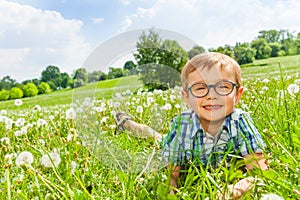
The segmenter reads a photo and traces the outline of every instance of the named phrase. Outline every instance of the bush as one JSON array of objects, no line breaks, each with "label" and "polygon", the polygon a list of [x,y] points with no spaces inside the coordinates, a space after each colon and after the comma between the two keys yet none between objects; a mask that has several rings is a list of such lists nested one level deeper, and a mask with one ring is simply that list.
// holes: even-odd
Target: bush
[{"label": "bush", "polygon": [[10,99],[16,99],[24,97],[23,96],[23,91],[21,89],[17,87],[13,87],[10,91]]},{"label": "bush", "polygon": [[33,83],[28,83],[24,86],[23,91],[25,96],[28,97],[36,96],[38,94],[38,90],[37,86]]},{"label": "bush", "polygon": [[47,94],[51,92],[51,89],[49,84],[45,82],[41,82],[38,89],[40,94]]},{"label": "bush", "polygon": [[8,90],[2,89],[0,92],[0,101],[4,101],[9,99],[10,92]]}]

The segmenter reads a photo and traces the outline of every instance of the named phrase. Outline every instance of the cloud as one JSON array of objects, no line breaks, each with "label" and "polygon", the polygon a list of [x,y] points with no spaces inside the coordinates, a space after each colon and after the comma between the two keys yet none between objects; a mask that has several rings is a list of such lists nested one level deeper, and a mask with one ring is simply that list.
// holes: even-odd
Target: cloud
[{"label": "cloud", "polygon": [[104,18],[92,18],[91,20],[93,24],[101,24],[104,20]]},{"label": "cloud", "polygon": [[59,67],[61,71],[71,73],[76,67],[80,67],[90,50],[90,47],[81,34],[81,29],[83,25],[83,21],[72,19],[66,19],[59,13],[55,11],[42,10],[26,5],[22,5],[2,0],[0,0],[0,59],[0,78],[6,75],[10,75],[11,77],[20,81],[32,78],[39,78],[42,71],[49,65],[55,65]]},{"label": "cloud", "polygon": [[286,29],[293,31],[300,32],[299,24],[300,18],[299,12],[300,8],[300,1],[292,0],[281,1],[281,0],[268,1],[258,0],[246,0],[242,1],[230,0],[225,1],[217,0],[213,1],[207,0],[175,0],[173,1],[159,0],[149,8],[138,7],[135,12],[125,17],[122,31],[144,27],[150,27],[154,26],[158,28],[173,30],[184,34],[206,48],[221,46],[226,44],[233,45],[237,42],[249,42],[255,38],[260,30],[277,29],[275,30]]}]

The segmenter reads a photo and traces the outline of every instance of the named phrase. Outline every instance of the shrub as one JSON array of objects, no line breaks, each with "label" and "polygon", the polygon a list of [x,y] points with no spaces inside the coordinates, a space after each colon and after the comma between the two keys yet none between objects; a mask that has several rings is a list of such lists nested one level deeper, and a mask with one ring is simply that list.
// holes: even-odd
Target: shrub
[{"label": "shrub", "polygon": [[0,101],[4,101],[8,99],[9,99],[10,92],[8,90],[2,89],[0,92]]},{"label": "shrub", "polygon": [[49,84],[45,82],[41,82],[38,88],[40,94],[47,94],[51,92],[51,89]]},{"label": "shrub", "polygon": [[23,96],[23,91],[21,89],[17,87],[13,87],[10,91],[10,99],[16,99],[24,97]]},{"label": "shrub", "polygon": [[23,90],[24,94],[24,96],[29,97],[36,96],[38,94],[38,90],[37,86],[33,83],[28,83],[24,86]]}]

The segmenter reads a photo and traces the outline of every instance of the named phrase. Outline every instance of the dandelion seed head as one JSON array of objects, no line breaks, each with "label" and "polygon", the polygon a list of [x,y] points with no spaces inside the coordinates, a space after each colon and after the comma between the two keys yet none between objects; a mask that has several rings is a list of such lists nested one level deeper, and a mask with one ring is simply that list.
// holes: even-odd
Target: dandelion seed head
[{"label": "dandelion seed head", "polygon": [[52,163],[51,160],[52,160],[55,167],[56,167],[60,164],[61,160],[60,155],[58,152],[50,152],[48,156],[48,154],[43,155],[41,159],[41,163],[44,167],[48,168],[52,167]]},{"label": "dandelion seed head", "polygon": [[33,109],[33,110],[37,111],[41,111],[41,107],[39,105],[35,105]]},{"label": "dandelion seed head", "polygon": [[15,106],[21,106],[23,103],[24,102],[20,99],[16,99],[14,102]]},{"label": "dandelion seed head", "polygon": [[292,96],[296,96],[294,95],[297,94],[299,91],[299,86],[296,84],[290,84],[287,89],[289,94]]},{"label": "dandelion seed head", "polygon": [[5,110],[1,110],[0,113],[0,115],[7,115],[7,111]]},{"label": "dandelion seed head", "polygon": [[19,168],[20,167],[24,165],[31,165],[33,163],[34,159],[34,158],[31,152],[25,151],[23,152],[22,152],[17,156],[16,160],[16,164]]},{"label": "dandelion seed head", "polygon": [[283,200],[285,199],[280,196],[276,194],[271,193],[269,194],[263,194],[261,198],[261,200]]},{"label": "dandelion seed head", "polygon": [[75,112],[74,108],[71,108],[67,110],[66,113],[66,119],[68,120],[77,118],[76,117],[76,110]]},{"label": "dandelion seed head", "polygon": [[141,106],[137,106],[136,112],[139,113],[143,113],[143,107]]},{"label": "dandelion seed head", "polygon": [[10,143],[10,138],[6,137],[4,137],[0,139],[0,142],[5,145],[9,145]]}]

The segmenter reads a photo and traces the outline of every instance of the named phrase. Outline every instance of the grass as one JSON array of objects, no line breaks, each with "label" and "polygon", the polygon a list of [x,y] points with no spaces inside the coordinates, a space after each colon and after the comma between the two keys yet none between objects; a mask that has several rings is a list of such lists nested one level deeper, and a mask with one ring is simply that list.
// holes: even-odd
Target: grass
[{"label": "grass", "polygon": [[[296,83],[300,84],[298,56],[263,60],[259,62],[267,63],[268,67],[264,66],[243,66],[245,91],[239,106],[250,113],[266,144],[265,154],[270,166],[270,170],[263,172],[257,169],[249,173],[239,170],[244,167],[244,162],[236,162],[227,168],[221,167],[213,169],[191,165],[185,170],[176,195],[169,195],[169,186],[170,173],[164,169],[158,157],[160,150],[153,140],[147,140],[134,137],[128,132],[115,132],[116,127],[111,112],[124,110],[132,115],[135,121],[145,123],[162,133],[166,133],[171,119],[185,108],[178,89],[150,92],[123,93],[117,98],[112,98],[115,92],[123,92],[129,89],[135,90],[142,85],[136,76],[90,84],[77,90],[59,91],[33,98],[24,98],[22,107],[14,107],[13,101],[1,102],[0,107],[1,113],[8,118],[0,118],[0,187],[1,199],[189,199],[217,199],[218,191],[225,191],[228,186],[249,175],[264,181],[264,185],[259,185],[255,181],[255,187],[241,199],[261,199],[263,194],[274,193],[281,196],[285,199],[299,199],[300,184],[299,171],[300,152],[299,105],[300,93],[291,96],[287,89],[289,85]],[[45,155],[56,152],[54,159],[60,158],[59,165],[48,168],[41,163],[41,158]],[[25,151],[30,152],[34,159],[30,165],[16,166],[16,160],[21,153]],[[72,118],[70,105],[73,101],[76,112],[76,117]],[[97,96],[98,100],[94,101],[87,99],[90,95]],[[40,104],[41,110],[30,109],[36,104]],[[149,163],[152,154],[156,155]],[[278,61],[280,61],[282,68],[279,68]]]}]

